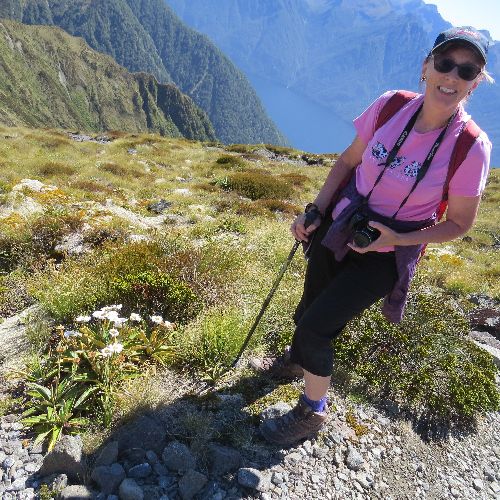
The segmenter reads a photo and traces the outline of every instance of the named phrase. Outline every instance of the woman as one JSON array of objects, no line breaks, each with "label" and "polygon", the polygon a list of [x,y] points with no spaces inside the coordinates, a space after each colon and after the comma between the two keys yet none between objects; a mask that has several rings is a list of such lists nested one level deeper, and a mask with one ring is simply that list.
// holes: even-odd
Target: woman
[{"label": "woman", "polygon": [[[296,328],[291,348],[282,358],[250,362],[256,368],[280,374],[297,375],[303,371],[305,390],[296,407],[284,416],[264,421],[260,431],[267,440],[285,446],[315,435],[327,418],[326,394],[329,387],[333,362],[332,339],[339,335],[347,322],[384,296],[386,317],[396,322],[401,319],[408,286],[419,254],[425,244],[449,241],[466,233],[474,222],[488,172],[491,143],[483,131],[472,138],[472,145],[447,186],[448,206],[445,220],[436,224],[436,210],[442,200],[451,156],[460,134],[470,117],[464,110],[463,104],[482,80],[493,81],[485,70],[488,45],[487,39],[472,27],[448,29],[439,35],[422,67],[421,80],[425,85],[425,91],[408,101],[381,126],[377,126],[377,119],[394,92],[385,93],[354,121],[357,134],[351,145],[342,153],[313,203],[292,223],[291,232],[297,240],[308,242],[314,233],[302,298],[294,317]],[[341,192],[331,213],[331,203],[343,182],[350,178],[350,182]]]}]

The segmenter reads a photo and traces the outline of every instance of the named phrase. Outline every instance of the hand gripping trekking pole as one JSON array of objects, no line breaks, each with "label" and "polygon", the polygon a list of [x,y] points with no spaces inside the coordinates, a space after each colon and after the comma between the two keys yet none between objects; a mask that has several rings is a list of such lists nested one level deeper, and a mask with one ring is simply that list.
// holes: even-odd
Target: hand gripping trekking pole
[{"label": "hand gripping trekking pole", "polygon": [[[231,369],[235,367],[239,361],[251,338],[262,317],[279,285],[282,278],[294,256],[301,242],[296,240],[286,260],[282,265],[277,277],[274,282],[271,289],[263,303],[261,308],[237,356],[231,365]],[[304,215],[306,215],[305,226],[306,228],[316,220],[317,216],[314,212],[309,212]]]}]

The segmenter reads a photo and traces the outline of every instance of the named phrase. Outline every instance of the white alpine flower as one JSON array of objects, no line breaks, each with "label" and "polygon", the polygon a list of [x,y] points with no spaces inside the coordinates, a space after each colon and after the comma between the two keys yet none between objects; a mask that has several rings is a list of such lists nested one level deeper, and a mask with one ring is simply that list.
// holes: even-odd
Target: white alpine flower
[{"label": "white alpine flower", "polygon": [[131,313],[129,319],[133,322],[139,322],[143,319],[142,318],[139,314],[135,313]]},{"label": "white alpine flower", "polygon": [[89,322],[91,320],[91,316],[83,315],[79,315],[75,320],[76,322],[85,323]]},{"label": "white alpine flower", "polygon": [[119,354],[123,349],[123,345],[120,343],[115,343],[108,346],[112,353],[117,354]]},{"label": "white alpine flower", "polygon": [[64,337],[67,338],[76,337],[80,337],[81,335],[81,333],[77,331],[73,330],[68,330],[64,332]]},{"label": "white alpine flower", "polygon": [[104,312],[104,318],[110,321],[114,322],[119,316],[117,311],[113,310],[109,310]]},{"label": "white alpine flower", "polygon": [[152,322],[157,324],[161,324],[163,323],[163,319],[161,315],[154,315],[150,317]]},{"label": "white alpine flower", "polygon": [[110,336],[114,338],[118,337],[119,333],[119,331],[115,328],[113,328],[109,330],[109,332]]},{"label": "white alpine flower", "polygon": [[105,312],[104,312],[101,310],[97,310],[92,313],[92,316],[97,319],[105,319]]},{"label": "white alpine flower", "polygon": [[101,355],[104,357],[111,357],[113,353],[113,352],[110,348],[110,346],[106,346],[105,348],[101,349]]}]

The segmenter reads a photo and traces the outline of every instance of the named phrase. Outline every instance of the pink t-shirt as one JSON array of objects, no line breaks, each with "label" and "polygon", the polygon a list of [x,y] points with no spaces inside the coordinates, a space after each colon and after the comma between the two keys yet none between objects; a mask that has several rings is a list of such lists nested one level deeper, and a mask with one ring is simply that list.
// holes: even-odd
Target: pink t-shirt
[{"label": "pink t-shirt", "polygon": [[[354,120],[354,125],[359,136],[367,145],[362,157],[362,161],[356,171],[356,187],[361,194],[366,195],[370,191],[383,167],[378,165],[384,163],[390,151],[409,120],[423,101],[423,95],[419,95],[408,103],[379,129],[374,131],[375,126],[380,111],[395,91],[389,91],[382,95]],[[402,201],[411,189],[418,171],[442,129],[438,129],[424,133],[419,133],[412,129],[391,165],[386,171],[372,193],[369,202],[370,208],[380,214],[390,217],[395,213]],[[456,116],[449,126],[444,138],[425,175],[397,215],[397,220],[423,220],[433,216],[441,200],[443,184],[446,178],[450,156],[462,125],[470,117],[461,106]],[[485,133],[483,131],[469,151],[467,156],[454,175],[449,185],[449,194],[474,197],[481,194],[484,189],[489,169],[491,143]],[[339,201],[333,212],[333,218],[350,202],[344,199]]]}]

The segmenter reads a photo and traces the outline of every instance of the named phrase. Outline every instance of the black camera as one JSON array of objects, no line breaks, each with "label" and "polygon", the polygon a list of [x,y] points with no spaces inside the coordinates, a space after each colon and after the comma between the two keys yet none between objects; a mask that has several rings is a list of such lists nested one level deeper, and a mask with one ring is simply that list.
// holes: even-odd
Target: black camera
[{"label": "black camera", "polygon": [[377,239],[381,235],[380,231],[368,225],[369,219],[367,215],[362,212],[356,212],[351,218],[349,222],[349,228],[352,232],[353,241],[358,247],[363,248],[368,246]]}]

